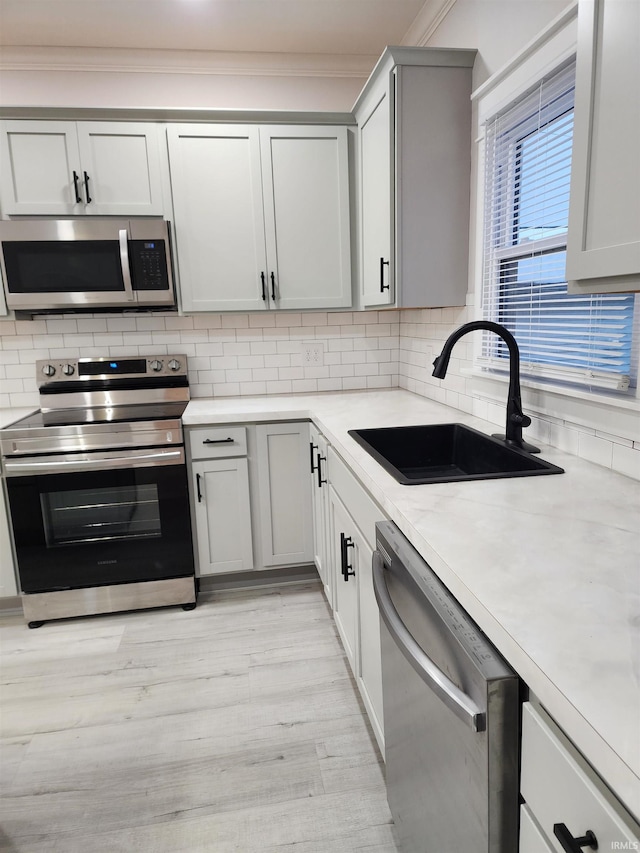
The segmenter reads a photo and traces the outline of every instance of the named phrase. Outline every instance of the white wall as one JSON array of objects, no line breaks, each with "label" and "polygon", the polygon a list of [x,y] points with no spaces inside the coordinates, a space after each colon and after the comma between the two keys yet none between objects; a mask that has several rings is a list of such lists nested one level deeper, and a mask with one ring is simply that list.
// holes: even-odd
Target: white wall
[{"label": "white wall", "polygon": [[58,48],[4,48],[0,53],[0,107],[150,108],[243,109],[322,111],[349,111],[378,58],[374,56],[342,57],[321,55],[311,56],[267,54],[218,54],[195,51],[140,51]]},{"label": "white wall", "polygon": [[546,25],[568,5],[567,0],[456,0],[452,8],[425,44],[429,47],[476,48],[478,52],[473,73],[473,89],[477,88],[522,50]]}]

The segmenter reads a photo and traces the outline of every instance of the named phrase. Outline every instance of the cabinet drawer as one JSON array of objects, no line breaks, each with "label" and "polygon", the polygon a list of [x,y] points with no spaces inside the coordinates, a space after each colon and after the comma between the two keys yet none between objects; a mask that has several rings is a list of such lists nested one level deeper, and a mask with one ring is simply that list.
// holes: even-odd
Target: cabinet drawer
[{"label": "cabinet drawer", "polygon": [[531,813],[547,838],[551,849],[560,853],[564,849],[554,834],[553,825],[563,823],[574,837],[585,836],[589,830],[596,836],[599,850],[636,849],[640,841],[640,829],[608,790],[571,743],[546,713],[525,702],[523,711],[521,793]]},{"label": "cabinet drawer", "polygon": [[189,431],[188,438],[191,460],[202,459],[246,456],[247,452],[246,427],[240,426],[229,427],[225,426],[217,426],[194,429]]}]

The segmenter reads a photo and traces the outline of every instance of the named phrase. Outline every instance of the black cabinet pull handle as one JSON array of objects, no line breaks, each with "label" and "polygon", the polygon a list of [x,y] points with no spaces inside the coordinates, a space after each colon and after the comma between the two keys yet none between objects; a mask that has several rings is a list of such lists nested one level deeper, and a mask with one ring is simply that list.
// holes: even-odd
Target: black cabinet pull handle
[{"label": "black cabinet pull handle", "polygon": [[558,823],[553,825],[553,831],[555,836],[559,841],[563,849],[568,853],[582,853],[582,848],[588,847],[594,850],[598,850],[598,843],[595,835],[591,830],[587,830],[584,836],[580,837],[574,837],[564,823]]},{"label": "black cabinet pull handle", "polygon": [[327,483],[327,480],[322,478],[322,464],[321,466],[322,461],[326,461],[326,457],[319,454],[318,453],[317,460],[318,487],[322,487],[323,484]]},{"label": "black cabinet pull handle", "polygon": [[198,503],[202,503],[202,495],[200,483],[201,479],[201,475],[196,473],[197,498]]},{"label": "black cabinet pull handle", "polygon": [[275,303],[276,299],[275,282],[275,277],[274,272],[270,272],[271,284],[271,293],[272,299]]},{"label": "black cabinet pull handle", "polygon": [[380,259],[380,292],[382,293],[386,290],[390,289],[390,283],[384,284],[384,267],[390,265],[390,261],[385,261],[382,256]]},{"label": "black cabinet pull handle", "polygon": [[89,177],[86,171],[84,171],[84,183],[86,199],[86,203],[89,204],[93,201],[89,193]]},{"label": "black cabinet pull handle", "polygon": [[230,443],[234,443],[234,439],[231,437],[226,437],[228,438],[215,440],[207,438],[208,439],[203,440],[202,444],[217,444]]},{"label": "black cabinet pull handle", "polygon": [[266,287],[265,274],[263,270],[260,274],[261,282],[261,292],[262,300],[266,302]]},{"label": "black cabinet pull handle", "polygon": [[341,539],[341,571],[344,581],[347,582],[350,576],[356,576],[352,566],[348,562],[348,548],[353,548],[354,544],[351,537],[346,537],[342,531],[340,535]]},{"label": "black cabinet pull handle", "polygon": [[81,203],[82,199],[79,193],[79,189],[78,185],[79,177],[74,169],[73,174],[74,189],[75,195],[75,199],[76,203]]},{"label": "black cabinet pull handle", "polygon": [[310,442],[310,471],[312,475],[317,469],[314,463],[314,451],[318,447],[312,442]]}]

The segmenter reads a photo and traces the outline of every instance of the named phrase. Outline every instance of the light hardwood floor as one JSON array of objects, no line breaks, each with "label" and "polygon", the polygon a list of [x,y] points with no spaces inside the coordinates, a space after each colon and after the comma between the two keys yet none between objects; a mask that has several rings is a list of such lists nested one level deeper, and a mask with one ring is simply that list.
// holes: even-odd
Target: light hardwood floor
[{"label": "light hardwood floor", "polygon": [[0,616],[1,689],[0,816],[0,850],[15,853],[281,853],[393,853],[392,821],[386,800],[382,764],[319,584],[306,583],[259,591],[225,592],[206,597],[192,613],[177,608],[63,621],[29,631],[20,613]]}]

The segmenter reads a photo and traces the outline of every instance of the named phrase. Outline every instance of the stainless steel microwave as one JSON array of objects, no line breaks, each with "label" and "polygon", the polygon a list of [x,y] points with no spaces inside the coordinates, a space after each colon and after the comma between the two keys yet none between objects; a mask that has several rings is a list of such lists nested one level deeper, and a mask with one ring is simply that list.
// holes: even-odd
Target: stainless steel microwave
[{"label": "stainless steel microwave", "polygon": [[29,312],[58,311],[68,312],[104,309],[127,309],[174,308],[176,303],[171,261],[168,223],[163,219],[99,220],[88,219],[0,221],[0,256],[7,307],[12,310]]}]

